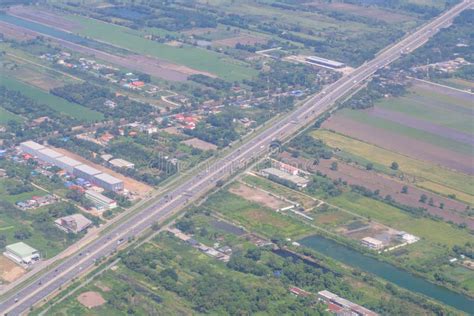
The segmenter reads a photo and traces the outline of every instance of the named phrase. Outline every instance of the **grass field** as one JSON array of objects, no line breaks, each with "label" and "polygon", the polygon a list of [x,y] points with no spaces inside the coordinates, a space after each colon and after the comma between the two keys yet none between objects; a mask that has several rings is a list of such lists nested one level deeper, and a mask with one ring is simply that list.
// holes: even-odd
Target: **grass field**
[{"label": "grass field", "polygon": [[131,50],[138,53],[153,56],[171,62],[184,65],[195,69],[212,73],[224,79],[232,81],[236,80],[249,79],[258,73],[247,65],[239,61],[231,59],[222,54],[186,45],[182,48],[174,47],[145,39],[142,33],[130,29],[104,22],[79,16],[68,16],[68,18],[80,23],[82,27],[78,32],[81,35],[86,36]]},{"label": "grass field", "polygon": [[455,88],[459,89],[466,90],[474,89],[474,82],[466,80],[459,78],[451,78],[447,79],[441,79],[437,81],[441,84],[442,84]]},{"label": "grass field", "polygon": [[445,222],[437,221],[427,218],[415,218],[399,209],[378,201],[361,196],[354,193],[350,192],[331,199],[329,202],[345,209],[347,209],[365,217],[369,217],[376,221],[380,222],[394,228],[405,231],[423,238],[423,239],[432,243],[440,243],[451,247],[455,245],[462,245],[469,241],[472,241],[472,237],[467,231],[458,229]]},{"label": "grass field", "polygon": [[[462,192],[472,197],[472,192],[474,192],[474,179],[467,175],[448,170],[432,164],[405,156],[355,139],[325,130],[319,130],[312,133],[313,137],[321,139],[327,143],[330,147],[337,148],[381,165],[390,166],[392,162],[396,161],[399,165],[402,172],[413,175],[437,184],[439,189],[446,187]],[[437,191],[442,194],[447,194],[444,190]],[[419,180],[417,185],[423,182]]]},{"label": "grass field", "polygon": [[19,122],[23,121],[23,118],[15,114],[10,112],[5,109],[0,107],[0,124],[5,124],[9,122],[7,121],[14,121]]},{"label": "grass field", "polygon": [[10,77],[6,77],[4,74],[0,74],[0,81],[2,85],[9,89],[18,91],[36,101],[47,105],[52,109],[56,111],[75,118],[89,122],[101,120],[104,118],[102,113],[92,110],[78,104],[72,103],[66,100],[48,93]]},{"label": "grass field", "polygon": [[293,219],[280,214],[270,209],[244,199],[231,193],[222,191],[213,195],[205,202],[203,206],[209,209],[219,213],[230,219],[238,222],[250,229],[264,234],[270,237],[280,235],[294,238],[305,235],[311,232],[311,229],[305,225]]}]

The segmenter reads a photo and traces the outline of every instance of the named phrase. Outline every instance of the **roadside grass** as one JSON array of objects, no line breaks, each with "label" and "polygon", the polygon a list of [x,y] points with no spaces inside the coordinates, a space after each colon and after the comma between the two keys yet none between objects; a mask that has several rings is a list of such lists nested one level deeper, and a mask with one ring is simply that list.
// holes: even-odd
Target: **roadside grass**
[{"label": "roadside grass", "polygon": [[212,195],[202,206],[221,214],[225,217],[238,222],[251,230],[260,232],[270,237],[280,235],[293,238],[303,236],[313,231],[310,227],[292,218],[280,214],[270,209],[244,199],[226,191],[221,191]]},{"label": "roadside grass", "polygon": [[0,74],[0,81],[2,85],[9,89],[21,92],[23,94],[39,102],[47,105],[52,109],[56,111],[75,118],[89,122],[92,122],[104,119],[104,117],[102,113],[92,110],[78,104],[72,103],[66,100],[43,91],[35,87],[29,85],[10,77],[5,76],[5,74]]},{"label": "roadside grass", "polygon": [[311,133],[313,137],[323,140],[329,146],[352,154],[385,166],[390,166],[392,162],[398,162],[400,171],[438,184],[439,187],[435,188],[437,193],[445,195],[446,190],[439,190],[445,187],[466,193],[470,197],[474,191],[474,181],[473,177],[453,171],[422,161],[411,158],[349,137],[326,130],[318,130]]},{"label": "roadside grass", "polygon": [[449,78],[447,79],[443,79],[437,80],[438,83],[446,85],[455,88],[459,89],[466,90],[474,89],[474,82],[472,81],[467,80],[459,78]]},{"label": "roadside grass", "polygon": [[385,203],[361,196],[352,192],[347,192],[337,197],[329,199],[329,202],[342,208],[350,210],[355,213],[382,223],[402,231],[406,231],[422,238],[421,242],[438,243],[451,247],[455,245],[463,245],[467,242],[472,240],[472,236],[467,231],[456,228],[446,222],[438,221],[424,217],[416,218],[406,213],[399,209],[386,204]]},{"label": "roadside grass", "polygon": [[138,31],[101,21],[80,16],[67,16],[68,19],[81,23],[81,28],[76,31],[81,35],[86,36],[118,46],[141,54],[153,56],[163,60],[187,66],[194,69],[209,72],[214,74],[225,80],[234,81],[245,79],[249,79],[256,75],[257,71],[244,63],[215,52],[193,47],[185,44],[180,48],[156,42],[143,38],[143,34]]}]

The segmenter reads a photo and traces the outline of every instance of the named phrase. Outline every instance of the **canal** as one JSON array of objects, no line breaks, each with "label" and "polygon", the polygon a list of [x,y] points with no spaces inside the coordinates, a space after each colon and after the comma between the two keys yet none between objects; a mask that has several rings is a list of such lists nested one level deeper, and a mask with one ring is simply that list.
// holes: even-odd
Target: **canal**
[{"label": "canal", "polygon": [[474,315],[474,300],[445,288],[434,284],[395,267],[389,264],[364,255],[356,251],[329,239],[315,235],[302,239],[299,243],[307,247],[345,264],[373,274],[406,289],[423,294],[426,296],[462,311]]}]

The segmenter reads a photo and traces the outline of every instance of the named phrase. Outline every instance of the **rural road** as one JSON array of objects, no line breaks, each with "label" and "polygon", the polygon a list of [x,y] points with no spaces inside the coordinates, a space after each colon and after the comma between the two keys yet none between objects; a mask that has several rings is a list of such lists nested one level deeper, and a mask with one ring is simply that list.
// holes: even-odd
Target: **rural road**
[{"label": "rural road", "polygon": [[239,170],[239,167],[249,163],[267,152],[272,141],[285,139],[292,135],[326,111],[331,108],[335,101],[343,96],[362,81],[368,78],[378,70],[394,61],[402,54],[410,51],[420,46],[441,28],[447,26],[457,14],[466,9],[472,7],[473,0],[465,0],[393,45],[387,48],[372,60],[365,63],[350,74],[343,77],[336,82],[327,87],[320,93],[312,97],[302,105],[248,142],[235,149],[225,156],[210,165],[204,170],[176,188],[150,206],[135,214],[88,245],[80,252],[68,258],[58,265],[55,270],[46,272],[35,282],[20,289],[7,294],[7,298],[0,303],[0,310],[5,315],[19,315],[26,314],[32,306],[43,300],[60,288],[64,288],[74,279],[93,266],[98,259],[108,256],[131,237],[135,237],[151,226],[154,222],[164,220],[185,207],[190,201],[202,196],[215,186],[216,182]]}]

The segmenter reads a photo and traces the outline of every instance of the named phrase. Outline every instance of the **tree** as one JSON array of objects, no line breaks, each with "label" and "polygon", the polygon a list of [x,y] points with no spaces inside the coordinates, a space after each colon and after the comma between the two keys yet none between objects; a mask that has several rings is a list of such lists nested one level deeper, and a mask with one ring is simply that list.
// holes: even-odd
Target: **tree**
[{"label": "tree", "polygon": [[366,168],[366,170],[373,170],[373,163],[367,163]]},{"label": "tree", "polygon": [[440,209],[444,209],[444,204],[442,201],[439,206]]},{"label": "tree", "polygon": [[399,164],[396,162],[392,162],[391,166],[389,167],[393,170],[398,170],[399,168]]},{"label": "tree", "polygon": [[331,165],[330,169],[334,171],[337,171],[338,169],[338,163],[334,161],[334,162],[331,163]]},{"label": "tree", "polygon": [[425,194],[422,194],[420,197],[419,202],[423,203],[427,203],[426,202],[428,198]]},{"label": "tree", "polygon": [[408,187],[409,186],[405,185],[402,187],[401,193],[406,194],[408,193]]}]

